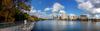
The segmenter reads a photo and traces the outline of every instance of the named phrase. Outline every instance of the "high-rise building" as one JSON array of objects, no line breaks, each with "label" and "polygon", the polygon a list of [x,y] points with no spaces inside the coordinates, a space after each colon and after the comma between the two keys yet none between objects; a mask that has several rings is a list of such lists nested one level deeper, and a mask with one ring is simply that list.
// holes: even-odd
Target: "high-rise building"
[{"label": "high-rise building", "polygon": [[68,15],[64,13],[61,13],[63,14],[59,17],[62,19],[68,19]]}]

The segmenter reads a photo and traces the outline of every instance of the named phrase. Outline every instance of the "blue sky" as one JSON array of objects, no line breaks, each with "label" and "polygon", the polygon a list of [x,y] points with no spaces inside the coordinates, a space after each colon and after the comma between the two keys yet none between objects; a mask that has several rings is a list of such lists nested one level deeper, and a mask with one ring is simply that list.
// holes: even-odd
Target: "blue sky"
[{"label": "blue sky", "polygon": [[77,15],[79,15],[83,13],[84,13],[84,11],[79,9],[78,8],[78,3],[74,0],[32,0],[32,7],[33,5],[35,9],[43,11],[44,9],[48,7],[49,8],[53,6],[53,4],[57,2],[58,3],[59,3],[65,7],[64,9],[67,14],[73,13]]}]

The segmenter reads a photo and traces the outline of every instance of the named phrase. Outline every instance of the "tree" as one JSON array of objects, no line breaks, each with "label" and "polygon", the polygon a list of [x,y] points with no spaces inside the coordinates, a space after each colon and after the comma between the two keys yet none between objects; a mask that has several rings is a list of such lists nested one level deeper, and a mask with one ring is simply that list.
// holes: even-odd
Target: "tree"
[{"label": "tree", "polygon": [[[23,3],[23,0],[0,0],[0,23],[1,21],[4,22],[10,22],[11,23],[15,21],[15,19],[18,19],[16,16],[21,16],[19,17],[23,20],[28,16],[22,12],[21,13],[21,9],[27,10],[31,10],[29,9],[30,7],[24,3],[28,2],[28,0],[25,0]],[[22,19],[21,17],[22,15]],[[17,6],[17,7],[16,8],[16,6]],[[2,18],[3,18],[3,19],[2,20]],[[19,19],[19,20],[20,20],[21,19]]]}]

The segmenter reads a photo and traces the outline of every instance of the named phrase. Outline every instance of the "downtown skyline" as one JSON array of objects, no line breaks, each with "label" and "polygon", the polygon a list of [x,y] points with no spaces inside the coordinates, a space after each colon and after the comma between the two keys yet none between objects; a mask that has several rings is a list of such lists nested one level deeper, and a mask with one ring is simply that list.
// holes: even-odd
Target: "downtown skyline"
[{"label": "downtown skyline", "polygon": [[[33,14],[36,15],[36,16],[39,15],[40,17],[49,17],[50,15],[54,14],[54,12],[56,12],[55,16],[56,14],[59,15],[59,13],[66,13],[67,15],[74,14],[78,16],[82,14],[96,14],[96,13],[99,13],[99,6],[98,6],[100,3],[96,3],[96,1],[93,0],[32,0],[32,6],[31,7],[33,8],[31,9],[31,13],[30,13],[31,15]],[[90,8],[93,8],[93,9],[90,9]],[[92,1],[94,1],[93,3]],[[97,8],[96,6],[98,6]],[[94,5],[97,4],[97,5]],[[99,0],[98,0],[99,1]],[[58,13],[58,14],[57,14]]]}]

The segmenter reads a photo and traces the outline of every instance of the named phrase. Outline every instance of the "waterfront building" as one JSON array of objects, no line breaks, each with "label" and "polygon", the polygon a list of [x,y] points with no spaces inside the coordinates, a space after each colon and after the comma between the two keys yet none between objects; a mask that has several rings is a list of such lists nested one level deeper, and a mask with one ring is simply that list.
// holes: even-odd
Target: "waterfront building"
[{"label": "waterfront building", "polygon": [[61,15],[61,19],[68,19],[68,18],[67,14],[64,13]]},{"label": "waterfront building", "polygon": [[68,15],[64,13],[63,12],[59,18],[60,19],[68,19]]},{"label": "waterfront building", "polygon": [[72,20],[77,20],[78,16],[74,14],[69,14],[69,19]]},{"label": "waterfront building", "polygon": [[98,14],[96,15],[94,15],[93,20],[94,21],[100,21],[100,15]]},{"label": "waterfront building", "polygon": [[88,19],[87,15],[80,15],[79,19],[82,21],[84,21],[88,20]]}]

